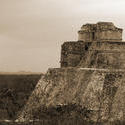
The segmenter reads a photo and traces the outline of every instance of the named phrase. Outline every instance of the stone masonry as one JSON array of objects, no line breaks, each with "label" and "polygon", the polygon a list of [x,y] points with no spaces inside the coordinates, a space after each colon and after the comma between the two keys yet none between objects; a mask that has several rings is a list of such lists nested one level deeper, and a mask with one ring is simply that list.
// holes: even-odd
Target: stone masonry
[{"label": "stone masonry", "polygon": [[61,55],[61,67],[80,67],[85,68],[83,67],[94,68],[125,68],[125,59],[124,61],[125,53],[125,42],[122,41],[122,31],[124,31],[120,28],[115,27],[113,23],[107,22],[100,22],[96,24],[87,24],[82,26],[80,31],[78,31],[78,41],[69,42],[65,42],[62,46]]}]

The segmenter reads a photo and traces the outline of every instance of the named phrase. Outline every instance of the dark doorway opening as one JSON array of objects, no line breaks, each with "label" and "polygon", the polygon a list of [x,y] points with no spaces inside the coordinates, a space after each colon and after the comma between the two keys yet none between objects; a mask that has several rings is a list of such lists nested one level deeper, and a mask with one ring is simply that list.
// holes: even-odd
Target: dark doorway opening
[{"label": "dark doorway opening", "polygon": [[95,32],[92,32],[92,40],[95,40]]}]

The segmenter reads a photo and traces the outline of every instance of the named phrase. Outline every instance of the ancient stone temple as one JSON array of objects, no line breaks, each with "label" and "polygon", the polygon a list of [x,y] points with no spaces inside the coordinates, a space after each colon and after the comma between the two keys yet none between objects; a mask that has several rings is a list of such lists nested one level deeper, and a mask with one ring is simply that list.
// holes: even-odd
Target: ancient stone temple
[{"label": "ancient stone temple", "polygon": [[61,58],[61,67],[78,67],[99,68],[123,68],[125,63],[124,57],[125,57],[124,51],[125,49],[125,44],[122,40],[122,29],[115,27],[113,23],[105,22],[100,22],[96,24],[87,24],[82,26],[80,31],[78,31],[78,41],[74,42],[66,42],[62,45]]},{"label": "ancient stone temple", "polygon": [[36,86],[24,108],[20,112],[18,116],[18,120],[32,119],[34,110],[36,111],[40,107],[44,106],[49,107],[60,105],[76,104],[91,110],[93,111],[93,115],[91,120],[98,120],[98,119],[110,121],[117,120],[124,120],[125,118],[125,58],[125,43],[122,39],[122,29],[116,27],[113,23],[105,22],[100,22],[96,24],[89,24],[83,25],[80,31],[78,31],[78,41],[72,42],[66,42],[62,45],[61,54],[61,68],[50,68],[44,76],[42,76],[40,80]]},{"label": "ancient stone temple", "polygon": [[86,42],[101,41],[122,41],[122,29],[115,27],[113,23],[109,22],[99,22],[96,24],[87,24],[82,26],[81,28],[82,29],[78,31],[78,40]]}]

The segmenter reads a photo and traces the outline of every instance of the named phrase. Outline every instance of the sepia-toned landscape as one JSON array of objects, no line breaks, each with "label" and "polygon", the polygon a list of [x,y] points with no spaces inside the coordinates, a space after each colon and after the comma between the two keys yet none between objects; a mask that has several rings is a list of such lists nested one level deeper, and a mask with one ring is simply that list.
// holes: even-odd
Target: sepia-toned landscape
[{"label": "sepia-toned landscape", "polygon": [[125,1],[121,0],[45,0],[0,0],[0,81],[0,125],[125,125],[125,39],[125,24],[124,7]]},{"label": "sepia-toned landscape", "polygon": [[4,124],[34,124],[38,125],[51,124],[63,125],[67,124],[76,125],[86,124],[90,125],[95,124],[97,125],[104,124],[124,124],[125,114],[124,108],[125,106],[124,94],[125,90],[124,80],[125,72],[125,43],[122,39],[122,29],[117,27],[111,22],[99,22],[96,24],[84,24],[78,32],[78,41],[68,41],[63,44],[61,48],[61,64],[60,68],[49,68],[47,73],[43,74],[37,73],[24,73],[10,74],[4,73],[0,75],[1,84],[0,89],[0,97],[1,101],[0,105],[1,123]]}]

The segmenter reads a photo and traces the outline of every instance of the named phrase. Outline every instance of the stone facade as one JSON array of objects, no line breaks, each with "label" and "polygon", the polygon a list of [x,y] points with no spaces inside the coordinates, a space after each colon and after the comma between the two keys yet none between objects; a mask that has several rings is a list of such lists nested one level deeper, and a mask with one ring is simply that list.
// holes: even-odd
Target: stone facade
[{"label": "stone facade", "polygon": [[82,29],[78,31],[78,40],[81,40],[85,42],[101,41],[122,41],[122,29],[115,27],[113,23],[107,22],[99,22],[96,24],[87,24],[82,26],[81,28]]},{"label": "stone facade", "polygon": [[61,67],[77,67],[100,68],[125,68],[125,42],[122,41],[122,29],[115,27],[113,23],[101,22],[100,22],[96,24],[89,24],[83,25],[80,31],[78,31],[79,37],[78,36],[78,41],[72,42],[66,42],[62,45],[61,58]]},{"label": "stone facade", "polygon": [[61,67],[69,67],[67,66],[76,67],[77,66],[82,58],[83,54],[85,50],[85,44],[82,42],[65,42],[62,46],[61,56],[62,54],[61,59]]}]

